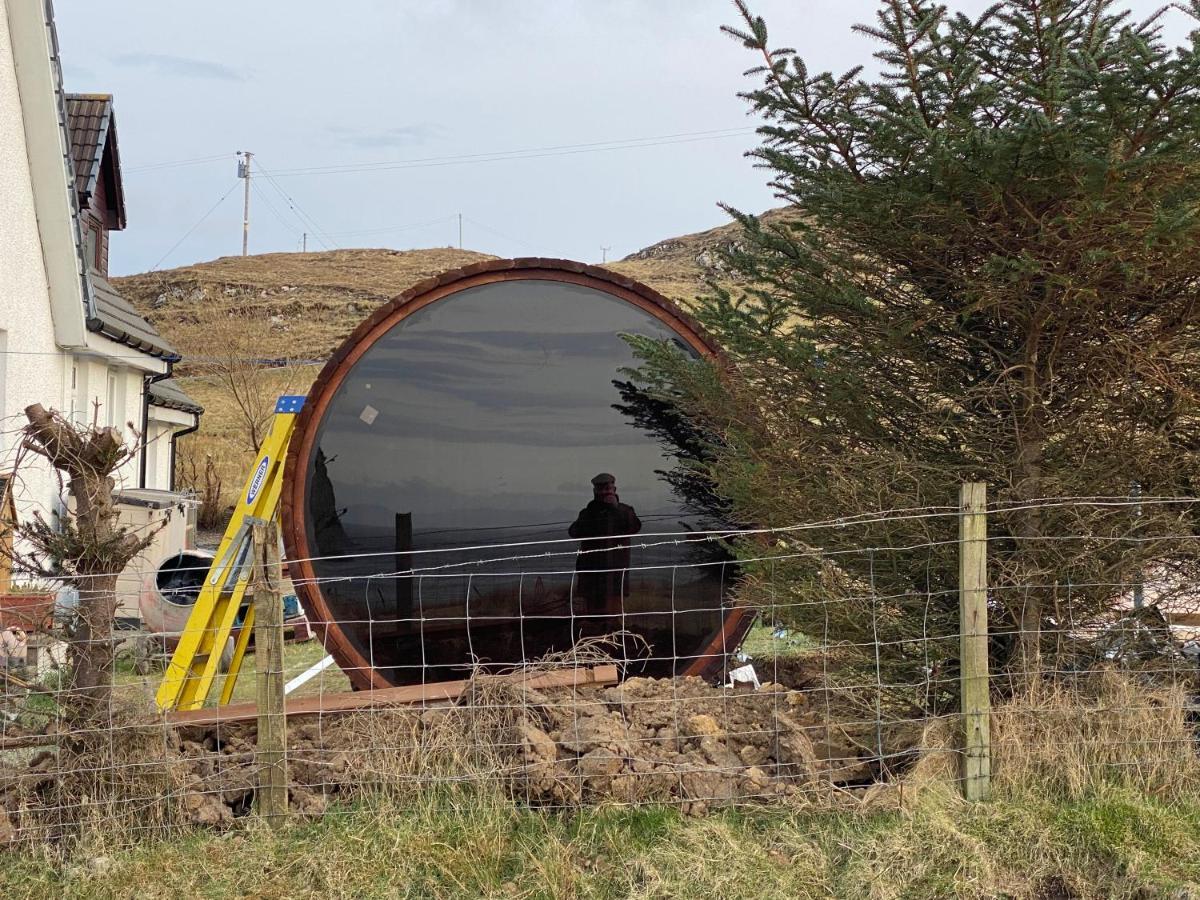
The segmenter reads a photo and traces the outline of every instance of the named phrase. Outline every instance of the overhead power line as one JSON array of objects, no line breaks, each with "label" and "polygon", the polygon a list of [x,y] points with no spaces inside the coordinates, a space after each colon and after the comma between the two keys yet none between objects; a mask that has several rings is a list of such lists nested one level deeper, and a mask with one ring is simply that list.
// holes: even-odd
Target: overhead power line
[{"label": "overhead power line", "polygon": [[286,231],[293,235],[297,235],[302,233],[299,229],[285,218],[271,201],[268,194],[261,187],[256,181],[252,185],[252,191],[267,208]]},{"label": "overhead power line", "polygon": [[278,170],[276,177],[291,177],[358,173],[459,165],[561,156],[698,142],[745,135],[754,132],[754,127],[707,132],[684,133],[645,138],[607,141],[524,149],[385,162],[308,167]]},{"label": "overhead power line", "polygon": [[255,160],[254,164],[272,186],[284,200],[292,212],[304,227],[304,231],[311,231],[319,242],[327,249],[336,249],[337,244],[299,205],[278,183],[273,174],[264,168],[259,160]]},{"label": "overhead power line", "polygon": [[[753,126],[703,131],[685,132],[637,138],[615,139],[582,143],[553,145],[502,151],[497,151],[340,165],[335,164],[281,169],[274,172],[275,177],[293,177],[305,175],[344,174],[397,169],[469,164],[476,162],[487,162],[600,152],[716,140],[750,134],[756,130]],[[156,163],[128,168],[126,174],[154,171],[228,160],[228,154],[222,155]]]},{"label": "overhead power line", "polygon": [[422,222],[347,231],[326,232],[331,237],[340,237],[361,236],[422,228],[450,222],[456,219],[457,215],[448,215]]},{"label": "overhead power line", "polygon": [[141,172],[175,168],[228,160],[228,154],[215,155],[175,161],[155,163],[123,168],[123,174],[139,173]]},{"label": "overhead power line", "polygon": [[544,252],[544,248],[534,243],[512,235],[504,233],[473,218],[467,216],[466,221],[483,230],[512,243],[526,247],[535,252]]},{"label": "overhead power line", "polygon": [[204,221],[229,197],[238,186],[239,181],[235,180],[228,190],[171,246],[153,266],[151,271],[155,271]]}]

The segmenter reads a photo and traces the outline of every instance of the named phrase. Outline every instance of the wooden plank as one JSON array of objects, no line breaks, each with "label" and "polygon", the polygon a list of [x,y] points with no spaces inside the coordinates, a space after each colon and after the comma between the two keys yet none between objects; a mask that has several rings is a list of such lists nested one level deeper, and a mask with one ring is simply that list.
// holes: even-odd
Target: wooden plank
[{"label": "wooden plank", "polygon": [[990,792],[990,710],[987,608],[987,514],[986,484],[981,483],[963,483],[960,490],[960,630],[961,708],[964,732],[964,757],[963,794],[968,801],[985,800]]},{"label": "wooden plank", "polygon": [[1170,625],[1200,626],[1200,613],[1196,612],[1167,612],[1165,618]]},{"label": "wooden plank", "polygon": [[284,691],[282,578],[280,560],[278,527],[273,520],[265,524],[255,524],[253,531],[253,548],[255,556],[254,626],[258,726],[256,756],[259,783],[256,798],[259,814],[276,827],[286,822],[287,810],[286,712]]},{"label": "wooden plank", "polygon": [[[294,698],[286,701],[285,708],[288,717],[345,713],[365,709],[411,705],[444,704],[458,699],[469,684],[470,680],[458,680],[369,691],[338,693]],[[482,676],[481,681],[501,681],[512,682],[532,689],[615,684],[618,679],[617,666],[612,664],[530,674],[520,673],[509,675]],[[257,705],[243,703],[197,710],[176,711],[165,714],[166,721],[178,725],[202,725],[254,720],[257,716]]]},{"label": "wooden plank", "polygon": [[0,751],[19,749],[25,749],[37,747],[55,747],[62,738],[70,738],[70,734],[55,733],[49,734],[18,736],[0,737]]}]

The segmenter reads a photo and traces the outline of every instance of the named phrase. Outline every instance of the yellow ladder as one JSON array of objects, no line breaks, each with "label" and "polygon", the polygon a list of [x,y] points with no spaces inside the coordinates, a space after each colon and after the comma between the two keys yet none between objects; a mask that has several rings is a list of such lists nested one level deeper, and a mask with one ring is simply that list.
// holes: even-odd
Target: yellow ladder
[{"label": "yellow ladder", "polygon": [[[269,522],[277,515],[283,476],[283,466],[296,418],[307,398],[300,396],[283,396],[278,399],[270,433],[261,446],[256,462],[247,480],[192,611],[157,692],[156,701],[160,711],[197,709],[205,706],[218,670],[222,653],[228,641],[248,587],[253,567],[253,525]],[[248,602],[219,701],[224,706],[231,698],[254,624],[254,605]]]}]

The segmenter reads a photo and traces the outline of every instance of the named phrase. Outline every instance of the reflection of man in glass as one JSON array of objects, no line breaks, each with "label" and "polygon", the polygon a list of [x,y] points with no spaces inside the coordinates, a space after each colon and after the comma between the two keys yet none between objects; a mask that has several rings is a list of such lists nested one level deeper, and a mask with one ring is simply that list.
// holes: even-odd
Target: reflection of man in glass
[{"label": "reflection of man in glass", "polygon": [[[570,537],[580,539],[580,554],[577,560],[575,596],[582,598],[588,614],[618,613],[623,598],[629,594],[629,572],[631,554],[629,536],[641,531],[641,523],[632,507],[619,501],[614,475],[602,473],[592,479],[593,499],[579,514],[568,530]],[[594,625],[603,626],[598,620]]]}]

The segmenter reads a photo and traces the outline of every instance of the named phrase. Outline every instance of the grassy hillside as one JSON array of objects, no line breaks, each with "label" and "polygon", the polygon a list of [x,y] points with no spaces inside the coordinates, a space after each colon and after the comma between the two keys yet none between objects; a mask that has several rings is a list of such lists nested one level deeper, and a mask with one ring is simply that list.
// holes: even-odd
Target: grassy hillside
[{"label": "grassy hillside", "polygon": [[[273,339],[262,355],[310,359],[324,358],[372,309],[429,276],[493,257],[471,251],[435,248],[406,251],[369,249],[227,257],[195,265],[114,279],[118,289],[188,357],[201,357],[213,352],[213,336],[227,320],[251,320],[268,325]],[[682,305],[690,304],[705,288],[706,279],[728,280],[718,252],[737,243],[737,224],[728,224],[703,232],[666,239],[607,266],[646,283]],[[768,220],[781,215],[777,210],[765,215]]]},{"label": "grassy hillside", "polygon": [[[229,496],[241,483],[253,458],[229,389],[220,379],[221,357],[242,356],[303,361],[297,365],[260,374],[267,395],[306,392],[325,357],[375,308],[418,282],[439,273],[493,257],[476,252],[446,248],[405,251],[367,249],[229,257],[195,265],[114,279],[118,288],[186,357],[176,371],[184,388],[206,408],[199,435],[181,445],[184,453],[212,454]],[[686,307],[705,290],[706,279],[728,280],[718,253],[738,240],[738,225],[728,224],[710,230],[665,240],[607,265],[613,270],[638,279]],[[781,211],[771,211],[764,218],[777,218]]]},{"label": "grassy hillside", "polygon": [[444,248],[403,252],[387,250],[340,250],[316,253],[280,253],[241,257],[227,257],[196,265],[114,279],[117,288],[186,356],[182,372],[188,372],[187,358],[203,357],[221,349],[214,346],[213,335],[223,333],[226,321],[251,322],[265,327],[271,339],[261,350],[262,356],[313,359],[325,358],[350,331],[377,306],[416,283],[444,271],[492,258],[485,254]]},{"label": "grassy hillside", "polygon": [[[617,262],[607,265],[612,269],[634,278],[654,288],[669,298],[685,306],[707,291],[707,281],[712,280],[728,288],[736,288],[736,284],[720,258],[721,251],[736,248],[741,240],[741,229],[737,223],[730,223],[705,231],[667,239],[636,252]],[[762,214],[761,219],[764,223],[775,223],[790,214],[784,209],[775,209]]]}]

